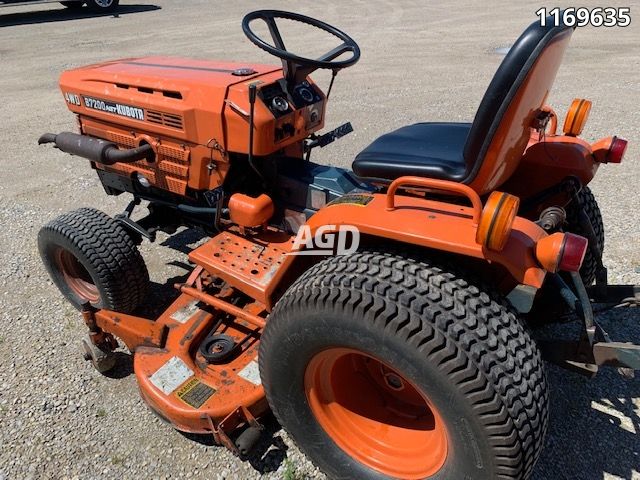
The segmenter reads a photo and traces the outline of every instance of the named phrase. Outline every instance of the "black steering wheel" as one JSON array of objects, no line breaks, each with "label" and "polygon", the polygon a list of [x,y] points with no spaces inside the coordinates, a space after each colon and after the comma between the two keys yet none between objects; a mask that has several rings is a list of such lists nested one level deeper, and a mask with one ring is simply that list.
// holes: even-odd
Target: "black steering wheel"
[{"label": "black steering wheel", "polygon": [[[258,10],[248,14],[243,18],[242,27],[245,34],[251,42],[267,52],[283,60],[288,66],[286,74],[292,78],[297,77],[296,72],[305,76],[315,69],[331,69],[335,71],[351,66],[360,59],[360,49],[356,42],[344,32],[322,21],[300,14],[277,10]],[[320,29],[338,38],[343,43],[316,59],[307,58],[296,55],[288,51],[285,46],[276,23],[278,18],[297,21]],[[255,34],[250,25],[256,20],[261,20],[266,23],[275,45],[269,44]],[[348,52],[352,53],[348,58],[341,60],[335,59]]]}]

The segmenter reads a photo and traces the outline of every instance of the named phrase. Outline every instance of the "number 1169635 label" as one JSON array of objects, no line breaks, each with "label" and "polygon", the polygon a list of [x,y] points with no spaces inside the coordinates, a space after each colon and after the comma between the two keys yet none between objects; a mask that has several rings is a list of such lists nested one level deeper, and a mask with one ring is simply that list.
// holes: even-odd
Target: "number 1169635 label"
[{"label": "number 1169635 label", "polygon": [[549,26],[556,26],[565,25],[569,27],[578,27],[591,26],[598,27],[602,26],[607,27],[625,27],[631,24],[631,7],[596,7],[592,8],[582,7],[571,7],[563,9],[557,7],[550,9],[543,7],[538,10],[534,13],[539,17],[539,22],[542,27]]}]

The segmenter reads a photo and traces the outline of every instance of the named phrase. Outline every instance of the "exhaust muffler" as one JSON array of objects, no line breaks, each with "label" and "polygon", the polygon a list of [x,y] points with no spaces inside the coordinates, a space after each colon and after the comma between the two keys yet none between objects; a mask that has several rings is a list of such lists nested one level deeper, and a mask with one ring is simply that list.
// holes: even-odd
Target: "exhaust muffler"
[{"label": "exhaust muffler", "polygon": [[152,161],[154,157],[154,153],[151,145],[146,144],[136,148],[120,150],[115,143],[97,138],[87,136],[69,132],[64,132],[57,134],[47,133],[42,135],[38,140],[38,144],[54,143],[57,148],[67,153],[83,157],[92,161],[106,165],[112,165],[116,163],[131,163],[144,159]]}]

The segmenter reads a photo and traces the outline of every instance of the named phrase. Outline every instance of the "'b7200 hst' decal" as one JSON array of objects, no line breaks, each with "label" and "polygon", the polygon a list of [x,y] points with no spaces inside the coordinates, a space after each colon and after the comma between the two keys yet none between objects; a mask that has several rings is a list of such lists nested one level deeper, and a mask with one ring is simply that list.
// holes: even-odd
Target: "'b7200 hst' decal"
[{"label": "'b7200 hst' decal", "polygon": [[140,108],[121,104],[114,102],[83,96],[84,103],[86,107],[92,109],[114,114],[138,120],[144,120],[144,110]]}]

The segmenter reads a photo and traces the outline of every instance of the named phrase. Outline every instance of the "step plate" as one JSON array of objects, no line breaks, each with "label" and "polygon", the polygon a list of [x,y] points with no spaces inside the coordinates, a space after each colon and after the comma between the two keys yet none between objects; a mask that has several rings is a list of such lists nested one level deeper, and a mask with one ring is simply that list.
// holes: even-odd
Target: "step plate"
[{"label": "step plate", "polygon": [[268,230],[250,238],[244,237],[229,231],[222,232],[189,254],[190,261],[202,266],[210,273],[224,280],[234,287],[250,296],[265,305],[269,306],[269,296],[280,277],[284,272],[294,257],[287,255],[293,244],[293,237],[285,233],[273,230]]}]

